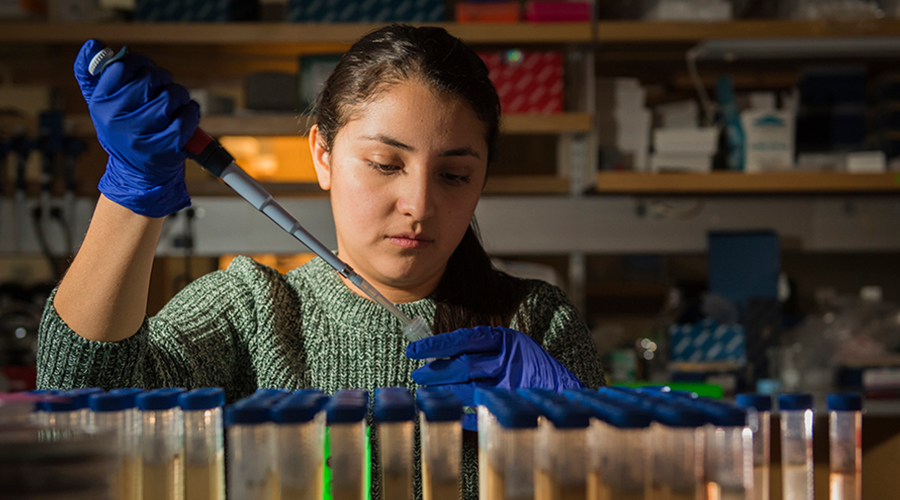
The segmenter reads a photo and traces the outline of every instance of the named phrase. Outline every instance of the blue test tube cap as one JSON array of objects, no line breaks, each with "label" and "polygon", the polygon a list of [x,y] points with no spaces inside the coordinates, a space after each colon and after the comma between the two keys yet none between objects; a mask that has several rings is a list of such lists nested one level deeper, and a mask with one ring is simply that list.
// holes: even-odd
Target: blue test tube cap
[{"label": "blue test tube cap", "polygon": [[114,412],[123,411],[134,406],[132,398],[125,394],[106,393],[90,394],[89,403],[89,408],[95,412]]},{"label": "blue test tube cap", "polygon": [[417,392],[417,404],[419,409],[424,415],[426,420],[430,422],[450,422],[459,421],[463,415],[463,405],[457,396],[449,390],[434,390],[424,391],[420,388]]},{"label": "blue test tube cap", "polygon": [[125,395],[126,399],[127,408],[134,408],[137,406],[136,399],[137,395],[147,391],[143,389],[139,388],[120,388],[116,389],[113,389],[108,392],[111,394]]},{"label": "blue test tube cap", "polygon": [[305,389],[307,390],[297,391],[281,399],[270,408],[271,420],[280,424],[298,424],[310,422],[322,411],[328,402],[329,398],[324,392],[316,389]]},{"label": "blue test tube cap", "polygon": [[341,424],[356,423],[361,421],[365,418],[368,407],[368,392],[361,389],[338,390],[331,398],[326,406],[326,416],[328,425],[335,424]]},{"label": "blue test tube cap", "polygon": [[544,417],[548,419],[556,428],[567,429],[585,428],[589,426],[592,413],[579,402],[574,402],[553,390],[538,388],[519,388],[516,392],[534,405]]},{"label": "blue test tube cap", "polygon": [[215,408],[225,405],[225,396],[223,388],[213,387],[208,388],[198,388],[179,394],[178,400],[182,410],[191,411],[209,410]]},{"label": "blue test tube cap", "polygon": [[647,428],[653,421],[653,415],[648,411],[632,404],[613,400],[595,391],[584,389],[579,390],[568,390],[563,392],[564,396],[573,401],[579,402],[591,412],[595,418],[621,429],[634,429]]},{"label": "blue test tube cap", "polygon": [[659,404],[652,406],[651,410],[655,420],[664,425],[671,427],[685,428],[694,427],[700,427],[709,422],[709,418],[699,410],[684,405],[676,404]]},{"label": "blue test tube cap", "polygon": [[247,398],[225,408],[225,426],[230,427],[236,425],[255,425],[267,423],[272,421],[271,413],[270,411],[272,406],[269,402],[261,400],[255,400],[251,398]]},{"label": "blue test tube cap", "polygon": [[75,409],[82,409],[89,408],[89,404],[91,395],[96,394],[104,393],[103,389],[94,387],[96,388],[81,388],[73,389],[63,392],[64,396],[72,398],[77,408]]},{"label": "blue test tube cap", "polygon": [[39,410],[47,412],[70,412],[79,410],[83,407],[78,406],[74,398],[61,395],[50,395],[38,403],[37,408]]},{"label": "blue test tube cap", "polygon": [[723,427],[741,427],[746,425],[747,421],[746,410],[730,404],[706,398],[700,398],[690,404],[705,414],[712,425]]},{"label": "blue test tube cap", "polygon": [[778,395],[778,407],[780,411],[809,410],[813,408],[813,396],[808,393],[786,393]]},{"label": "blue test tube cap", "polygon": [[515,429],[536,428],[540,411],[529,401],[513,392],[495,388],[480,388],[476,390],[475,400],[477,405],[485,406],[503,428],[508,429]]},{"label": "blue test tube cap", "polygon": [[392,422],[403,422],[415,420],[416,415],[416,410],[415,403],[410,393],[406,388],[398,387],[375,388],[374,416],[376,421],[385,423]]},{"label": "blue test tube cap", "polygon": [[185,388],[160,388],[144,392],[136,396],[136,403],[138,408],[142,411],[163,411],[178,407],[179,405],[178,399],[181,393],[185,392]]},{"label": "blue test tube cap", "polygon": [[863,407],[863,403],[862,396],[858,393],[847,392],[849,393],[836,393],[827,395],[827,407],[828,411],[861,411]]},{"label": "blue test tube cap", "polygon": [[772,411],[772,395],[759,393],[744,393],[742,394],[736,394],[735,401],[736,405],[745,408],[752,408],[758,411]]}]

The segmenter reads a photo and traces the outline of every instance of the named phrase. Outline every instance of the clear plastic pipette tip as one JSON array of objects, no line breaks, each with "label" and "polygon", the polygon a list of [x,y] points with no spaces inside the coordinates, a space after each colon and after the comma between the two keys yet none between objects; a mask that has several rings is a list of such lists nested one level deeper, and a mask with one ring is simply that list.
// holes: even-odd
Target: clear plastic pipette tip
[{"label": "clear plastic pipette tip", "polygon": [[421,317],[417,317],[413,320],[401,311],[361,276],[351,270],[344,270],[343,275],[350,281],[368,295],[372,300],[381,305],[399,319],[403,325],[403,334],[405,338],[411,342],[431,336],[430,330]]}]

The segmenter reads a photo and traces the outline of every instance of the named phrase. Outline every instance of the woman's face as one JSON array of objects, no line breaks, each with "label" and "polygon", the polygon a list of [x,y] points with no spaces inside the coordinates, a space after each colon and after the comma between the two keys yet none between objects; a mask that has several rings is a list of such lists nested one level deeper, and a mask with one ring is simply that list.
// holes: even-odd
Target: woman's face
[{"label": "woman's face", "polygon": [[394,302],[409,302],[426,296],[436,288],[449,258],[462,238],[473,216],[486,175],[487,159],[486,126],[467,103],[455,96],[440,96],[418,81],[408,81],[391,86],[373,101],[360,106],[336,136],[331,152],[326,151],[315,128],[311,131],[310,141],[320,186],[330,191],[340,257]]}]

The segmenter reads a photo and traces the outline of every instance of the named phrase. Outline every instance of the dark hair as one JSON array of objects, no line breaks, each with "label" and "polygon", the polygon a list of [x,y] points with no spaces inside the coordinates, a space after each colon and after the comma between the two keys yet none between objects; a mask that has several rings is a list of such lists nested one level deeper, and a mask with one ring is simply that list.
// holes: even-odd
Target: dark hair
[{"label": "dark hair", "polygon": [[[326,151],[331,151],[338,131],[350,120],[359,106],[372,101],[391,86],[405,81],[416,80],[431,87],[436,93],[454,95],[469,103],[478,118],[486,124],[486,139],[488,147],[488,163],[492,160],[499,131],[500,105],[496,90],[489,78],[489,70],[479,56],[460,40],[439,27],[416,27],[395,24],[379,29],[361,38],[343,55],[320,93],[316,107],[318,129]],[[473,219],[463,238],[449,259],[446,270],[433,296],[437,303],[433,328],[434,333],[447,332],[458,328],[482,325],[507,326],[526,295],[524,283],[494,269],[482,245]]]}]

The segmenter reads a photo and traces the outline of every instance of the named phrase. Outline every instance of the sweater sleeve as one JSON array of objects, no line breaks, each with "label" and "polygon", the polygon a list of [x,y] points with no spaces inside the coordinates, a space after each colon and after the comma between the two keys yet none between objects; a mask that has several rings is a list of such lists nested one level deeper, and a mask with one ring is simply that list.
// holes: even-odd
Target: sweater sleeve
[{"label": "sweater sleeve", "polygon": [[565,366],[589,388],[595,389],[606,384],[599,354],[591,338],[587,327],[576,308],[567,298],[562,290],[546,282],[534,280],[530,282],[531,290],[523,306],[511,324],[512,328],[525,331],[545,348],[547,352]]},{"label": "sweater sleeve", "polygon": [[117,387],[191,387],[219,386],[235,394],[245,392],[243,380],[235,380],[235,374],[247,371],[249,356],[243,338],[256,330],[254,288],[249,285],[252,274],[261,272],[248,258],[232,264],[228,270],[213,272],[194,281],[177,294],[156,316],[145,320],[136,334],[119,342],[102,342],[87,340],[70,329],[58,314],[53,304],[54,293],[46,304],[39,331],[38,363],[38,387],[45,388],[101,387],[107,389]]}]

